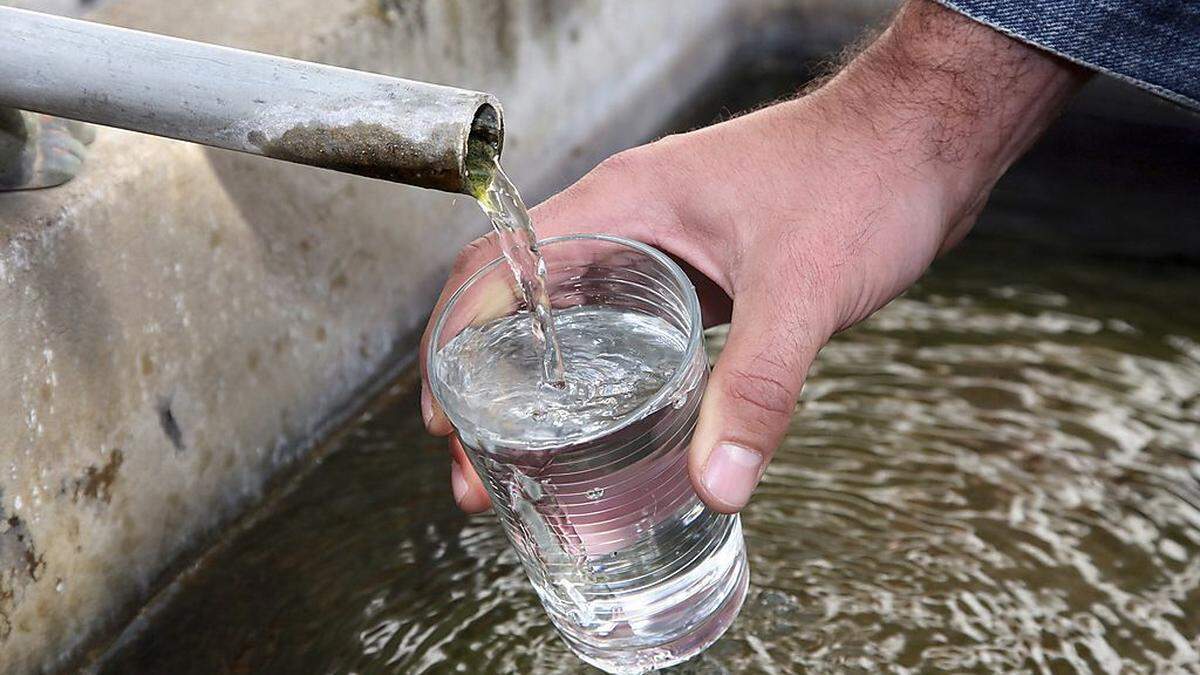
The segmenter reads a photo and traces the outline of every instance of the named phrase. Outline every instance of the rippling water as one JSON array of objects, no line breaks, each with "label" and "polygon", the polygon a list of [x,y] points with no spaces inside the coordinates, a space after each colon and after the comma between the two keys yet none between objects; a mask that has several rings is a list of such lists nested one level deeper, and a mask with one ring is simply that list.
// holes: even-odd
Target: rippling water
[{"label": "rippling water", "polygon": [[[1200,269],[1077,258],[1063,252],[1035,257],[1018,242],[983,237],[943,262],[918,288],[824,349],[788,436],[744,518],[752,575],[752,594],[729,635],[681,672],[977,671],[1144,672],[1191,668],[1200,661],[1200,318],[1191,310]],[[400,391],[336,441],[338,448],[260,521],[196,570],[150,628],[126,644],[102,670],[113,673],[469,672],[574,673],[583,669],[557,639],[491,515],[466,518],[455,511],[447,484],[447,461],[438,443],[423,436],[414,398]],[[719,330],[709,336],[714,354],[723,340]]]},{"label": "rippling water", "polygon": [[1200,349],[1197,317],[1179,317],[1200,277],[1194,269],[1156,281],[1151,271],[1059,261],[1004,270],[1020,252],[998,249],[989,265],[982,255],[958,260],[861,328],[834,341],[822,354],[788,438],[745,520],[755,586],[761,591],[717,662],[730,669],[827,672],[893,670],[1138,672],[1200,663]]}]

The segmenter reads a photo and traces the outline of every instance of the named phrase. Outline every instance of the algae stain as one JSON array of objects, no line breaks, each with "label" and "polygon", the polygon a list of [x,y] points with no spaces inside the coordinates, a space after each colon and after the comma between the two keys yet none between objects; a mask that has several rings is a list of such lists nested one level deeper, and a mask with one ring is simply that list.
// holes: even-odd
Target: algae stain
[{"label": "algae stain", "polygon": [[120,468],[124,460],[123,451],[115,448],[110,454],[107,463],[101,468],[91,466],[86,469],[84,476],[76,481],[74,496],[74,501],[79,501],[80,497],[110,503],[112,496],[112,486],[118,476]]},{"label": "algae stain", "polygon": [[[264,156],[374,178],[399,182],[413,181],[426,185],[454,191],[457,186],[457,176],[445,169],[431,168],[408,139],[379,123],[356,122],[348,125],[332,126],[317,123],[296,125],[274,138],[269,138],[262,132],[257,130],[247,133],[247,142],[261,150]],[[436,164],[443,167],[455,166],[454,148],[447,148],[444,156]]]}]

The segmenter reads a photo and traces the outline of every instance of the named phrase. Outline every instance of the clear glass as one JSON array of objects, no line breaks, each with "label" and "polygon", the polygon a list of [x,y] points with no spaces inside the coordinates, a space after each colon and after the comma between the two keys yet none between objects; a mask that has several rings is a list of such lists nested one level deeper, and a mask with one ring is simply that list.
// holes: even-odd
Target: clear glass
[{"label": "clear glass", "polygon": [[661,318],[678,330],[687,347],[666,384],[632,411],[599,429],[568,437],[521,439],[519,430],[483,428],[445,383],[439,358],[446,344],[467,327],[486,325],[522,310],[510,273],[498,258],[479,271],[455,293],[437,318],[427,359],[432,391],[454,425],[493,502],[496,513],[552,621],[571,649],[586,661],[611,673],[639,673],[681,662],[701,652],[723,634],[738,613],[747,591],[748,571],[739,517],[708,510],[695,494],[688,477],[687,453],[708,371],[698,300],[686,274],[664,254],[638,242],[602,235],[581,235],[544,240],[540,246],[547,265],[549,291],[555,311],[582,306],[619,308]]}]

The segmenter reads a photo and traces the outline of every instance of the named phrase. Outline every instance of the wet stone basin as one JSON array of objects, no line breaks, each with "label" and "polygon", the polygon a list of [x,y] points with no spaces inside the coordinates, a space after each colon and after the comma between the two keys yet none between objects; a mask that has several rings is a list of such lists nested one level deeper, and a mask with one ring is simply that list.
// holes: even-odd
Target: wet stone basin
[{"label": "wet stone basin", "polygon": [[[823,350],[786,439],[744,518],[752,572],[751,596],[729,635],[679,672],[1197,672],[1200,657],[1200,313],[1196,311],[1200,255],[1165,232],[1200,232],[1190,178],[1200,175],[1200,135],[1137,120],[1093,114],[1084,103],[1001,186],[975,234],[906,295]],[[555,636],[492,516],[465,517],[453,507],[443,446],[422,433],[411,374],[334,439],[301,474],[153,604],[95,668],[101,673],[575,673],[584,670]],[[796,87],[804,72],[768,64],[737,74],[738,89],[700,107],[684,127]],[[1147,194],[1121,196],[1122,170],[1142,176]],[[714,357],[723,343],[720,329],[709,335]],[[1121,242],[1139,233],[1135,256]],[[1110,225],[1141,222],[1138,233]]]}]

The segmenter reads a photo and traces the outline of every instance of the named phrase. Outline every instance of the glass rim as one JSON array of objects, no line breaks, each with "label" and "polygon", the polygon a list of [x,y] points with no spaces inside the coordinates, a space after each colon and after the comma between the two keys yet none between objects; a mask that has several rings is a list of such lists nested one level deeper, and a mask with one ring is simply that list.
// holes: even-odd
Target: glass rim
[{"label": "glass rim", "polygon": [[[540,249],[560,243],[575,241],[600,241],[619,245],[646,255],[668,271],[681,290],[689,321],[686,347],[670,377],[655,393],[634,409],[601,430],[574,437],[570,436],[550,442],[520,444],[520,450],[547,451],[563,446],[573,446],[593,441],[616,432],[662,407],[679,390],[702,343],[703,326],[699,300],[693,284],[681,267],[664,253],[649,245],[629,238],[599,233],[582,233],[545,238],[536,242]],[[441,390],[444,385],[436,375],[435,360],[442,331],[454,307],[467,290],[506,261],[501,255],[482,266],[457,288],[436,316],[424,358],[431,393],[456,429],[460,428],[459,420],[445,404]]]}]

